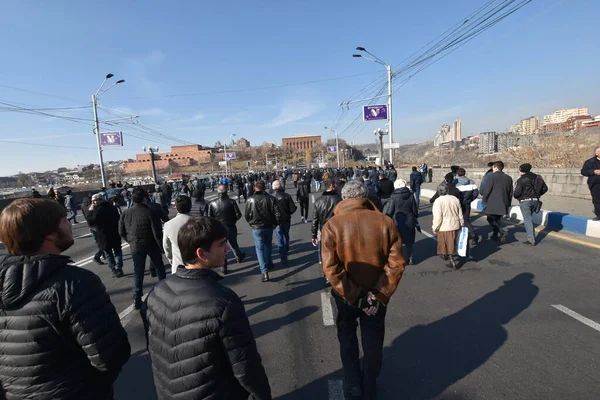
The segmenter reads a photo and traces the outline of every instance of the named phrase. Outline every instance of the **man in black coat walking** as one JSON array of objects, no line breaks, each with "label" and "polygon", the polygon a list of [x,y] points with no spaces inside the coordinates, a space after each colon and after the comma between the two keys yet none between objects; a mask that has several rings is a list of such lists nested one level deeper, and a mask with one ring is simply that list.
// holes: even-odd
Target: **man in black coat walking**
[{"label": "man in black coat walking", "polygon": [[120,322],[119,317],[99,277],[89,270],[72,265],[70,257],[60,255],[74,244],[73,237],[65,209],[55,201],[43,199],[18,199],[7,206],[0,216],[0,238],[11,255],[0,256],[0,283],[2,342],[0,349],[0,399],[68,400],[73,399],[106,400],[113,399],[113,384],[130,355],[130,347],[126,333]]},{"label": "man in black coat walking", "polygon": [[163,251],[162,246],[162,230],[161,217],[163,217],[162,208],[158,207],[152,209],[148,204],[148,196],[147,191],[141,188],[137,188],[132,193],[134,205],[132,208],[125,210],[121,216],[119,227],[119,232],[124,241],[128,242],[131,247],[131,253],[134,266],[133,298],[135,309],[140,309],[142,304],[143,285],[146,257],[149,257],[152,265],[155,269],[159,279],[165,279],[165,269],[162,256]]},{"label": "man in black coat walking", "polygon": [[595,148],[595,156],[585,161],[585,162],[581,170],[581,175],[588,177],[587,183],[590,190],[594,207],[594,212],[597,217],[592,220],[596,221],[600,221],[600,147]]},{"label": "man in black coat walking", "polygon": [[339,181],[331,179],[327,179],[323,182],[324,184],[325,190],[321,196],[314,202],[313,219],[311,229],[312,243],[318,250],[318,254],[319,264],[322,264],[321,255],[321,246],[320,233],[326,223],[333,215],[333,209],[342,199],[337,189]]},{"label": "man in black coat walking", "polygon": [[310,192],[311,194],[310,181],[305,177],[307,176],[302,176],[300,182],[298,183],[296,196],[300,206],[301,222],[308,223],[309,196]]},{"label": "man in black coat walking", "polygon": [[179,230],[178,242],[184,265],[178,267],[176,273],[158,284],[150,291],[142,315],[144,321],[158,400],[183,399],[224,399],[239,400],[251,398],[258,400],[271,400],[271,390],[242,301],[232,290],[219,283],[222,278],[213,269],[222,266],[229,248],[226,227],[216,219],[205,217],[190,218]]},{"label": "man in black coat walking", "polygon": [[273,182],[274,196],[276,198],[280,213],[280,219],[278,225],[275,230],[276,236],[281,262],[284,266],[288,264],[289,243],[290,239],[289,234],[291,223],[291,217],[297,209],[291,196],[284,191],[284,187],[282,187],[281,182],[277,180]]},{"label": "man in black coat walking", "polygon": [[527,235],[527,239],[524,243],[532,246],[536,246],[536,237],[533,222],[533,214],[541,208],[540,197],[549,190],[542,177],[531,172],[532,166],[527,163],[521,165],[519,169],[521,176],[516,183],[514,192],[514,196],[519,202],[519,206],[521,210],[525,228]]},{"label": "man in black coat walking", "polygon": [[482,199],[485,204],[484,212],[487,214],[487,220],[493,229],[492,240],[497,240],[501,243],[505,242],[507,234],[502,225],[502,217],[508,214],[513,195],[513,182],[512,178],[503,172],[504,164],[502,161],[496,161],[493,166],[493,174],[486,180],[485,192]]},{"label": "man in black coat walking", "polygon": [[[233,251],[235,257],[238,263],[243,262],[246,254],[240,250],[237,239],[238,232],[236,224],[238,220],[242,217],[241,211],[235,201],[228,196],[227,187],[226,185],[219,185],[218,190],[218,197],[207,205],[207,216],[219,220],[227,229],[227,236],[229,244]],[[226,257],[223,267],[223,273],[227,275],[227,259]]]},{"label": "man in black coat walking", "polygon": [[121,243],[121,238],[119,234],[119,224],[120,216],[117,208],[105,200],[101,194],[95,194],[92,198],[92,203],[87,213],[86,217],[89,225],[96,229],[96,237],[98,248],[103,251],[109,266],[115,277],[123,277],[123,259]]}]

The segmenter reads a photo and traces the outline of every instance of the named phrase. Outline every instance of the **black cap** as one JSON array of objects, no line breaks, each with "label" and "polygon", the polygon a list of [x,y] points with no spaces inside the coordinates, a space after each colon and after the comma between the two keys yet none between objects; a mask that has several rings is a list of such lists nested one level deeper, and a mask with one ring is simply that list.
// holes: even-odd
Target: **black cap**
[{"label": "black cap", "polygon": [[523,164],[519,167],[519,169],[520,171],[525,173],[530,172],[532,168],[531,164],[527,163]]}]

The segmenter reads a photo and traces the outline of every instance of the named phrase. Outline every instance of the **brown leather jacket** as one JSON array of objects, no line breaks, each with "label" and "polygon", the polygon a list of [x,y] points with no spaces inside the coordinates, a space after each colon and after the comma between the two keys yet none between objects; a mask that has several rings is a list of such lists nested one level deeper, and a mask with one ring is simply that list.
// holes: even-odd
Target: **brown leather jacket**
[{"label": "brown leather jacket", "polygon": [[363,198],[345,199],[334,208],[334,215],[322,228],[322,260],[323,270],[332,286],[333,290],[350,304],[354,304],[369,291],[373,292],[379,301],[386,305],[396,289],[405,269],[405,260],[402,253],[402,242],[395,224],[392,219],[378,211],[370,200]]}]

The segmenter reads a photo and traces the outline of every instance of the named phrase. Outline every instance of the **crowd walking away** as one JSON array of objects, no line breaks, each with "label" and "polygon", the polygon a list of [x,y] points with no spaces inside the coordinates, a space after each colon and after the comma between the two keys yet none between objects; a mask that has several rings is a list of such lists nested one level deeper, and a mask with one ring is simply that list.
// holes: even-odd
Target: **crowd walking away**
[{"label": "crowd walking away", "polygon": [[[415,243],[435,239],[442,268],[459,269],[469,260],[469,254],[487,239],[481,232],[491,230],[490,241],[499,247],[506,243],[509,231],[505,221],[515,199],[522,214],[527,246],[537,245],[534,222],[542,207],[542,198],[549,188],[528,162],[519,166],[519,177],[514,184],[502,161],[491,162],[479,186],[465,168],[453,164],[449,170],[433,169],[424,162],[400,173],[393,165],[337,168],[316,168],[240,173],[157,182],[149,187],[115,184],[84,196],[80,206],[74,193],[49,190],[46,197],[34,189],[30,198],[14,200],[0,213],[0,238],[9,254],[0,257],[0,321],[5,329],[0,347],[0,392],[8,399],[113,399],[113,385],[131,353],[128,337],[101,279],[91,270],[75,266],[65,253],[74,243],[72,229],[79,207],[98,251],[90,259],[109,268],[112,280],[124,278],[123,241],[129,245],[133,267],[131,299],[144,327],[158,399],[272,399],[271,387],[241,298],[227,286],[234,268],[227,264],[254,258],[258,265],[244,274],[264,287],[275,288],[270,273],[294,264],[294,238],[314,245],[314,263],[337,311],[335,322],[346,399],[377,399],[378,378],[383,367],[383,345],[387,310],[407,267],[418,270],[421,261],[435,254],[433,245],[427,253]],[[600,180],[600,147],[593,158],[586,161],[581,173],[586,176],[598,212]],[[249,225],[255,249],[243,251],[238,242],[239,223]],[[483,201],[483,214],[491,228],[473,225],[472,205],[475,200]],[[427,204],[420,203],[432,176],[444,177]],[[147,265],[154,285],[144,286]],[[360,324],[363,359],[361,363],[357,329]],[[431,207],[431,225],[420,226]],[[306,238],[292,237],[297,230],[305,228]],[[279,259],[272,258],[274,233]]]}]

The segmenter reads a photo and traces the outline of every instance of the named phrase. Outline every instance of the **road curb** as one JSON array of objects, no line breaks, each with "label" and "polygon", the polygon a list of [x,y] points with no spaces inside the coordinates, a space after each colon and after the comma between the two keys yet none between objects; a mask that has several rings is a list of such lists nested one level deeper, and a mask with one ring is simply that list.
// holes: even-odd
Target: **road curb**
[{"label": "road curb", "polygon": [[[537,225],[542,225],[552,230],[568,232],[596,238],[600,238],[600,221],[596,221],[580,216],[547,210],[542,209],[540,212],[533,215],[533,222]],[[523,217],[519,206],[511,206],[508,214],[510,218],[522,222]],[[482,199],[477,199],[470,204],[473,211],[483,211],[484,205]],[[429,199],[435,194],[435,191],[430,189],[421,189],[421,197]]]}]

